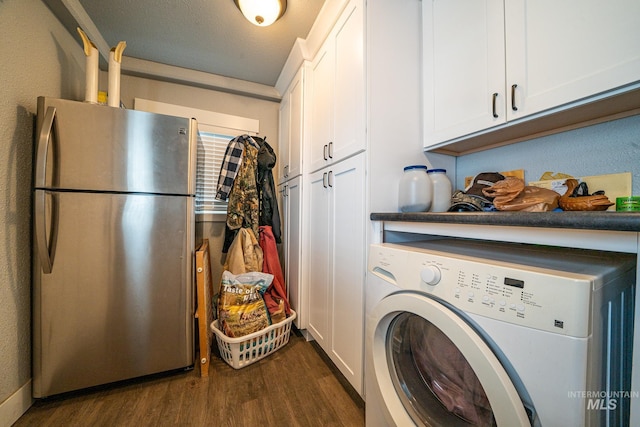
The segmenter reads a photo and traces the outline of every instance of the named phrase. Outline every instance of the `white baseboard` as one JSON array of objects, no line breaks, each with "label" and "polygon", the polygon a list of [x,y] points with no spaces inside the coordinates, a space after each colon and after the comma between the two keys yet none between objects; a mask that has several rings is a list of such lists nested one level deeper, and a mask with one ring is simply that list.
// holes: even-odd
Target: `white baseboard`
[{"label": "white baseboard", "polygon": [[0,403],[0,427],[9,427],[15,423],[29,408],[33,404],[32,391],[32,382],[31,379],[8,398],[4,402]]}]

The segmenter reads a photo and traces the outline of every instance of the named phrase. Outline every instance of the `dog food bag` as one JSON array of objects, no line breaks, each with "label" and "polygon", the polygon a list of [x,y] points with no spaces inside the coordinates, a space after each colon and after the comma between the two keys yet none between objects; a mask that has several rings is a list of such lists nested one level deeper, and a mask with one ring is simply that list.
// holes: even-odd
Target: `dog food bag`
[{"label": "dog food bag", "polygon": [[273,280],[273,275],[259,272],[252,272],[234,275],[228,271],[223,271],[218,302],[218,321],[221,329],[228,337],[241,337],[263,329],[271,324],[269,314],[263,298],[264,293]]}]

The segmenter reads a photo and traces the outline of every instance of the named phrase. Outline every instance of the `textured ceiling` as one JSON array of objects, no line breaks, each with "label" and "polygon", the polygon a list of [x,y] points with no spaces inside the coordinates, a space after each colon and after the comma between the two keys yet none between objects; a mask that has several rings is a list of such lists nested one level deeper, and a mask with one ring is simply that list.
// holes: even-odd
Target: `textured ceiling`
[{"label": "textured ceiling", "polygon": [[[110,47],[114,46],[120,41],[126,41],[125,56],[181,67],[270,86],[274,86],[296,39],[306,37],[325,0],[289,0],[286,12],[282,18],[269,27],[258,27],[248,22],[231,0],[73,0],[82,6]],[[67,28],[75,34],[77,23],[71,16],[60,0],[44,0]]]}]

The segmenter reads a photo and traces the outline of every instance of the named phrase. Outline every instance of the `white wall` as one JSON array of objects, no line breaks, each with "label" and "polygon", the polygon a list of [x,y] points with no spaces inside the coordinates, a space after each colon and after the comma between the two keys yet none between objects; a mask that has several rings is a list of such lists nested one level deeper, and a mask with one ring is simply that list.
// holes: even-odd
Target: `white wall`
[{"label": "white wall", "polygon": [[31,403],[30,266],[30,220],[32,139],[37,96],[41,95],[80,99],[84,84],[84,55],[77,43],[40,0],[0,0],[0,75],[2,79],[0,86],[0,348],[0,426],[11,425]]},{"label": "white wall", "polygon": [[398,189],[404,166],[418,164],[447,169],[447,174],[453,183],[456,174],[454,157],[429,153],[425,155],[423,149],[421,107],[422,102],[421,77],[421,2],[417,0],[371,1],[367,4],[367,94],[368,116],[367,131],[368,135],[370,212],[398,212]]},{"label": "white wall", "polygon": [[[398,183],[405,165],[424,163],[421,136],[420,115],[420,71],[418,67],[404,65],[416,63],[420,56],[420,2],[414,1],[388,2],[368,2],[366,11],[367,63],[367,92],[368,118],[367,127],[369,163],[370,211],[397,211],[397,201]],[[398,49],[397,45],[402,45],[404,49]]]}]

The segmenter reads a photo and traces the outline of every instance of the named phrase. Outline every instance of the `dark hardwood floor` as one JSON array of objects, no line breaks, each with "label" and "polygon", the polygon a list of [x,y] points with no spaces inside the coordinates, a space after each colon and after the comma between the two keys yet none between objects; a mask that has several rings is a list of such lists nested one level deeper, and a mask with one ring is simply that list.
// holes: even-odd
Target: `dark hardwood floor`
[{"label": "dark hardwood floor", "polygon": [[316,346],[292,330],[290,341],[286,346],[264,359],[236,371],[218,357],[216,348],[212,359],[208,378],[200,378],[198,367],[191,371],[153,377],[37,401],[13,426],[29,426],[266,426],[364,426],[364,402],[346,382]]}]

